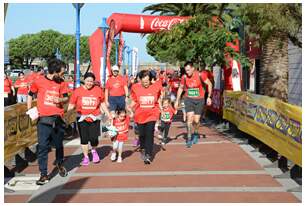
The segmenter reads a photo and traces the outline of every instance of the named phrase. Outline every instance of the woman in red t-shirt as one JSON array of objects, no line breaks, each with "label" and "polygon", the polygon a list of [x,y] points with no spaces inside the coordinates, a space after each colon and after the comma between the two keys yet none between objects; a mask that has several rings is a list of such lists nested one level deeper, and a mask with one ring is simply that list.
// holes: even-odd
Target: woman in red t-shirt
[{"label": "woman in red t-shirt", "polygon": [[10,104],[10,97],[12,93],[12,96],[15,96],[15,90],[12,83],[12,80],[8,77],[6,71],[4,74],[4,106],[9,106]]},{"label": "woman in red t-shirt", "polygon": [[17,92],[17,101],[18,103],[27,102],[27,97],[29,89],[29,84],[26,78],[25,77],[23,72],[21,72],[17,75],[20,77],[16,80],[14,87],[18,89]]},{"label": "woman in red t-shirt", "polygon": [[78,115],[77,119],[78,125],[81,141],[81,145],[83,152],[84,157],[81,165],[85,166],[89,164],[90,161],[88,155],[88,142],[90,142],[92,149],[92,159],[93,163],[99,163],[100,159],[96,149],[98,145],[98,138],[101,133],[100,127],[101,113],[103,109],[106,113],[109,118],[109,112],[104,102],[104,95],[103,91],[100,87],[94,86],[95,77],[93,73],[86,73],[84,76],[84,85],[83,85],[73,91],[68,107],[68,111],[76,108],[77,113]]},{"label": "woman in red t-shirt", "polygon": [[[127,116],[126,110],[122,109],[116,111],[116,116],[113,120],[113,125],[117,130],[118,134],[117,135],[113,141],[113,151],[111,155],[111,160],[114,161],[117,159],[117,162],[120,163],[122,162],[122,155],[123,145],[126,140],[127,142],[128,136],[128,132],[129,128],[130,118],[131,117]],[[118,153],[118,157],[115,156],[117,156],[117,151]]]},{"label": "woman in red t-shirt", "polygon": [[154,140],[154,127],[157,120],[159,119],[161,107],[160,96],[161,96],[162,86],[157,83],[151,83],[152,77],[150,71],[144,70],[139,72],[140,84],[136,84],[132,86],[131,93],[131,97],[132,101],[130,106],[135,112],[134,116],[134,120],[138,126],[140,143],[140,147],[142,150],[142,158],[145,164],[150,164],[152,160]]}]

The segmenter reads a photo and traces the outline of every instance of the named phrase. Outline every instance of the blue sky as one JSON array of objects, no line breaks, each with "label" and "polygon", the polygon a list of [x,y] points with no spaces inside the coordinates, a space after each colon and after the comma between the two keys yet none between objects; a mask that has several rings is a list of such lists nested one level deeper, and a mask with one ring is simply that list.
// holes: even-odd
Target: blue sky
[{"label": "blue sky", "polygon": [[[23,34],[32,33],[36,33],[42,30],[51,29],[58,31],[64,34],[75,34],[76,20],[75,10],[72,4],[68,3],[59,3],[51,4],[41,3],[43,4],[35,3],[10,3],[8,9],[4,26],[4,37],[5,41],[19,36]],[[81,10],[81,35],[91,35],[101,23],[103,17],[109,17],[113,12],[124,13],[141,14],[144,7],[151,4],[149,3],[142,4],[138,3],[133,4],[121,3],[116,3],[112,4],[106,3],[86,3]],[[151,62],[155,60],[146,53],[145,45],[146,43],[146,37],[142,38],[139,34],[127,33],[123,33],[124,38],[129,46],[137,47],[139,50],[139,58],[140,62]]]}]

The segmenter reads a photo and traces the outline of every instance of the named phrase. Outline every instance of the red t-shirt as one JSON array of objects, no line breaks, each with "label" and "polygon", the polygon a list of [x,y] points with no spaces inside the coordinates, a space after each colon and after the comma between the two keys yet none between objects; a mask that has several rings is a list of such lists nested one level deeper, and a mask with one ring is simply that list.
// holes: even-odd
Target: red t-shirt
[{"label": "red t-shirt", "polygon": [[27,95],[28,93],[28,83],[27,79],[23,78],[25,79],[17,79],[15,83],[15,87],[18,86],[19,86],[18,89],[17,94]]},{"label": "red t-shirt", "polygon": [[100,104],[105,101],[104,100],[104,93],[102,89],[100,87],[96,86],[89,90],[86,89],[82,86],[78,87],[80,88],[75,89],[70,98],[70,104],[76,105],[76,111],[81,115],[87,115],[91,114],[95,116],[100,115],[101,113],[100,108]]},{"label": "red t-shirt", "polygon": [[37,75],[37,73],[33,72],[32,74],[28,74],[26,77],[26,79],[30,85],[31,84],[36,80],[40,78],[37,77],[41,75]]},{"label": "red t-shirt", "polygon": [[163,113],[161,113],[161,117],[160,117],[162,121],[171,123],[175,112],[175,109],[171,106],[167,107],[169,108],[163,108]]},{"label": "red t-shirt", "polygon": [[12,80],[11,79],[7,77],[7,78],[4,79],[4,92],[10,94],[11,92]]},{"label": "red t-shirt", "polygon": [[132,87],[131,92],[131,96],[132,100],[136,103],[135,107],[135,111],[134,120],[136,123],[143,124],[152,121],[156,121],[159,119],[160,113],[158,105],[158,100],[160,96],[162,88],[161,85],[156,82],[148,87],[149,88],[144,88],[140,83],[138,84],[134,84]]},{"label": "red t-shirt", "polygon": [[67,90],[64,84],[64,82],[58,83],[45,77],[44,78],[40,78],[35,80],[31,85],[29,90],[33,93],[37,93],[37,106],[39,114],[39,116],[47,116],[58,115],[62,116],[64,115],[64,111],[63,104],[58,104],[54,103],[53,99],[56,97],[61,98],[63,97],[63,94],[67,93]]},{"label": "red t-shirt", "polygon": [[127,85],[126,79],[119,75],[116,77],[113,76],[108,79],[106,85],[106,89],[110,90],[109,91],[109,96],[123,96],[125,95],[124,86],[128,86]]},{"label": "red t-shirt", "polygon": [[121,141],[126,141],[128,138],[128,133],[130,120],[129,116],[126,116],[125,120],[124,121],[120,121],[119,118],[115,118],[113,122],[114,127],[118,130],[118,134],[116,138],[116,140]]},{"label": "red t-shirt", "polygon": [[178,78],[174,78],[170,80],[169,81],[171,92],[176,93],[177,93],[180,83],[180,79]]},{"label": "red t-shirt", "polygon": [[204,91],[201,80],[200,79],[200,75],[203,82],[206,81],[207,77],[207,74],[204,72],[199,73],[198,71],[195,71],[191,77],[189,77],[186,75],[182,76],[182,78],[180,84],[183,85],[184,85],[185,93],[185,97],[191,98],[194,99],[200,99],[204,98]]},{"label": "red t-shirt", "polygon": [[66,82],[65,81],[65,86],[66,86],[69,93],[72,93],[74,89],[74,82],[70,81]]}]

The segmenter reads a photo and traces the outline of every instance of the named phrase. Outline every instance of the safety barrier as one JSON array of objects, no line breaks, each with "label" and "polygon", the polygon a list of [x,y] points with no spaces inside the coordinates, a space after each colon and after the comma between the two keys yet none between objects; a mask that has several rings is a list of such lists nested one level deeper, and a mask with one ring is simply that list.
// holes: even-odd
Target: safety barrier
[{"label": "safety barrier", "polygon": [[[36,125],[38,120],[32,121],[26,113],[27,109],[26,103],[19,103],[17,104],[5,107],[4,114],[4,160],[7,161],[13,158],[17,154],[24,150],[28,147],[37,143],[37,129]],[[70,124],[75,121],[76,115],[74,110],[69,112],[65,112],[64,118],[66,122]],[[66,111],[69,104],[64,105],[65,111]],[[33,104],[36,105],[36,101],[34,101]]]},{"label": "safety barrier", "polygon": [[298,166],[302,167],[302,108],[291,104],[285,103],[275,98],[259,95],[252,94],[247,92],[240,92],[224,91],[223,118],[231,122],[236,125],[238,129],[256,138]]}]

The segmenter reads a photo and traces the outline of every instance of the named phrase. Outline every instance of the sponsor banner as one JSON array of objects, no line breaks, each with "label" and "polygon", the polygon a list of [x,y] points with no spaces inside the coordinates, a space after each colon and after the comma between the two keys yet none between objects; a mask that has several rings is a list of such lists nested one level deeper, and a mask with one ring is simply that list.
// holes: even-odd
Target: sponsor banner
[{"label": "sponsor banner", "polygon": [[239,92],[225,91],[224,94],[223,118],[228,120],[237,126],[242,131],[253,136],[273,149],[283,156],[300,166],[302,166],[302,109],[300,107],[283,102],[275,98],[259,95],[252,94],[247,92]]},{"label": "sponsor banner", "polygon": [[[38,120],[32,121],[26,113],[27,109],[26,103],[20,103],[6,107],[5,106],[4,117],[4,159],[5,161],[9,160],[17,154],[23,151],[28,147],[36,143],[37,143],[37,129],[36,125]],[[64,114],[64,118],[66,122],[70,124],[75,121],[76,117],[75,111],[73,110],[69,112]],[[32,106],[36,106],[36,101],[34,101]],[[67,103],[65,106],[65,111],[69,105]]]}]

